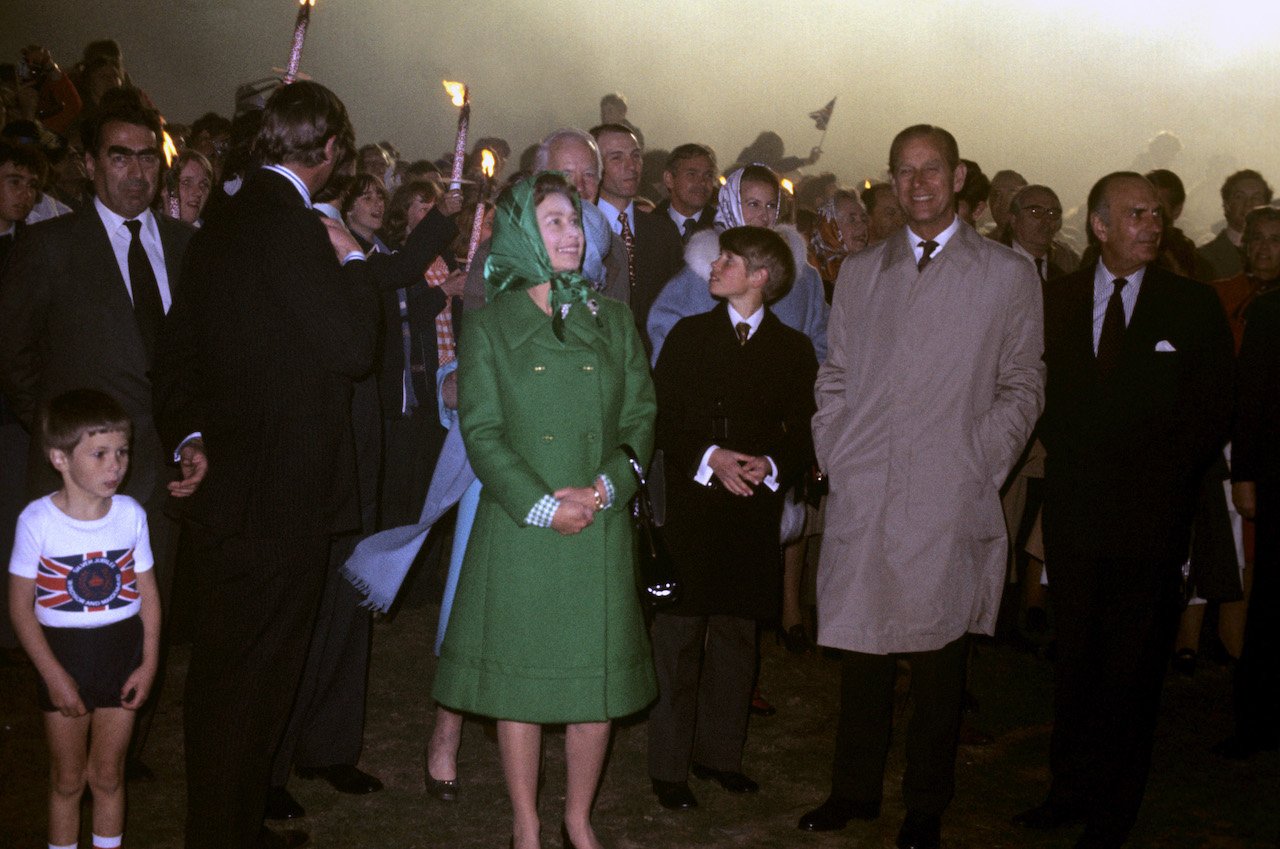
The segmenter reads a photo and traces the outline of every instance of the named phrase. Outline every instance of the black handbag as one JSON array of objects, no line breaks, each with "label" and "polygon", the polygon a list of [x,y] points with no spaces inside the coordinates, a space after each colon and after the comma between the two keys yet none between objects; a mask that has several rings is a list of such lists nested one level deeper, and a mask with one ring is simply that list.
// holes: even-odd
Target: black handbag
[{"label": "black handbag", "polygon": [[660,528],[655,525],[652,504],[643,468],[630,445],[624,444],[619,447],[627,456],[637,482],[637,492],[631,503],[631,512],[637,547],[636,569],[639,588],[642,599],[651,606],[656,607],[671,604],[678,599],[678,585],[674,564],[662,538]]}]

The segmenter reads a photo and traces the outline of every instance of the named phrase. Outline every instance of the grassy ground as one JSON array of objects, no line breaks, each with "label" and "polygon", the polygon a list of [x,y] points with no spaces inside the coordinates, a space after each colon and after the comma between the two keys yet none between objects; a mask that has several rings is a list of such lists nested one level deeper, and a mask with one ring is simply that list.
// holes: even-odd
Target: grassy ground
[{"label": "grassy ground", "polygon": [[[891,753],[884,815],[874,824],[854,824],[842,832],[820,835],[797,832],[797,817],[826,797],[835,710],[837,664],[814,653],[795,658],[765,639],[760,684],[779,710],[775,717],[752,720],[744,770],[762,783],[758,797],[733,797],[716,786],[693,780],[700,808],[675,814],[658,807],[649,790],[645,766],[645,725],[641,718],[618,726],[593,820],[605,845],[619,849],[682,847],[850,847],[870,849],[892,845],[903,812],[898,787],[902,766],[901,734]],[[463,791],[459,804],[445,805],[425,795],[421,754],[434,715],[428,695],[436,661],[430,650],[436,619],[435,607],[407,608],[376,627],[363,768],[383,778],[385,791],[365,797],[340,796],[321,782],[293,779],[291,789],[310,815],[297,824],[311,831],[316,847],[458,847],[505,847],[510,830],[496,747],[479,722],[467,722],[460,762]],[[1280,757],[1270,753],[1240,765],[1219,760],[1207,751],[1227,730],[1229,677],[1224,669],[1209,666],[1192,678],[1171,678],[1165,692],[1154,766],[1145,804],[1131,846],[1167,849],[1239,849],[1276,846],[1280,811]],[[1046,662],[1008,647],[987,644],[974,657],[971,686],[982,707],[974,722],[997,737],[993,745],[961,750],[957,796],[944,821],[944,845],[950,848],[1069,847],[1073,834],[1033,835],[1008,825],[1010,815],[1040,800],[1047,785],[1050,668]],[[33,669],[19,665],[0,669],[0,849],[43,847],[47,759],[32,693]],[[131,785],[127,847],[179,847],[184,799],[180,698],[188,651],[178,646],[171,655],[170,675],[146,757],[158,780]],[[564,782],[563,734],[550,730],[545,737],[545,789],[541,800],[546,846],[556,845]],[[911,705],[903,692],[898,719],[903,721]]]}]

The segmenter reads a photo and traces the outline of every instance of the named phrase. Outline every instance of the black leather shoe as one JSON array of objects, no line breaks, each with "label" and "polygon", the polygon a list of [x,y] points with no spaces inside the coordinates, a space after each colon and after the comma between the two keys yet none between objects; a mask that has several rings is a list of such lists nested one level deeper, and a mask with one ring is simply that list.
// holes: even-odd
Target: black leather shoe
[{"label": "black leather shoe", "polygon": [[876,820],[880,814],[880,803],[859,801],[831,796],[819,806],[803,815],[797,824],[800,830],[815,832],[837,831],[843,829],[851,819],[866,820]]},{"label": "black leather shoe", "polygon": [[266,802],[265,818],[269,820],[288,820],[304,817],[306,814],[305,810],[290,793],[285,787],[269,787]]},{"label": "black leather shoe", "polygon": [[940,849],[940,816],[908,811],[905,817],[896,841],[897,849]]},{"label": "black leather shoe", "polygon": [[737,794],[753,794],[759,792],[759,784],[741,772],[735,771],[721,771],[695,763],[691,765],[691,771],[694,776],[702,780],[712,780],[718,782],[726,791]]},{"label": "black leather shoe", "polygon": [[307,832],[299,830],[285,830],[277,832],[263,826],[259,833],[256,849],[304,849],[311,844],[310,836]]},{"label": "black leather shoe", "polygon": [[298,767],[295,771],[298,776],[307,779],[321,778],[327,782],[338,792],[349,794],[360,795],[376,792],[383,789],[383,783],[378,779],[350,764],[340,764],[332,766],[309,768]]},{"label": "black leather shoe", "polygon": [[686,782],[669,782],[651,778],[652,788],[662,807],[671,810],[682,810],[698,807],[698,802]]},{"label": "black leather shoe", "polygon": [[1037,831],[1046,831],[1083,822],[1085,813],[1079,808],[1049,799],[1039,805],[1016,814],[1011,820],[1013,824]]}]

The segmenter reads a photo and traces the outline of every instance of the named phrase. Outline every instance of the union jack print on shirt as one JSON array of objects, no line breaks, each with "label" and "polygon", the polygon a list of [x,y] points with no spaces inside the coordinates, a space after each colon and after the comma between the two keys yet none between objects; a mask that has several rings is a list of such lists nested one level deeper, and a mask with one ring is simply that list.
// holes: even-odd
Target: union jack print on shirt
[{"label": "union jack print on shirt", "polygon": [[134,549],[117,550],[59,557],[41,557],[36,578],[36,603],[44,608],[71,613],[78,612],[91,613],[128,606],[139,598],[134,567]]}]

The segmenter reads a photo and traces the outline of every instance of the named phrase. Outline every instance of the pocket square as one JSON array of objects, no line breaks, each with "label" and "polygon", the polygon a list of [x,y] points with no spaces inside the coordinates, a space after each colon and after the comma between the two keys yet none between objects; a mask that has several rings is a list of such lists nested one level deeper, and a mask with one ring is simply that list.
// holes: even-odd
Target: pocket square
[{"label": "pocket square", "polygon": [[1176,350],[1170,342],[1166,340],[1162,340],[1156,343],[1155,350],[1157,352],[1176,352]]}]

